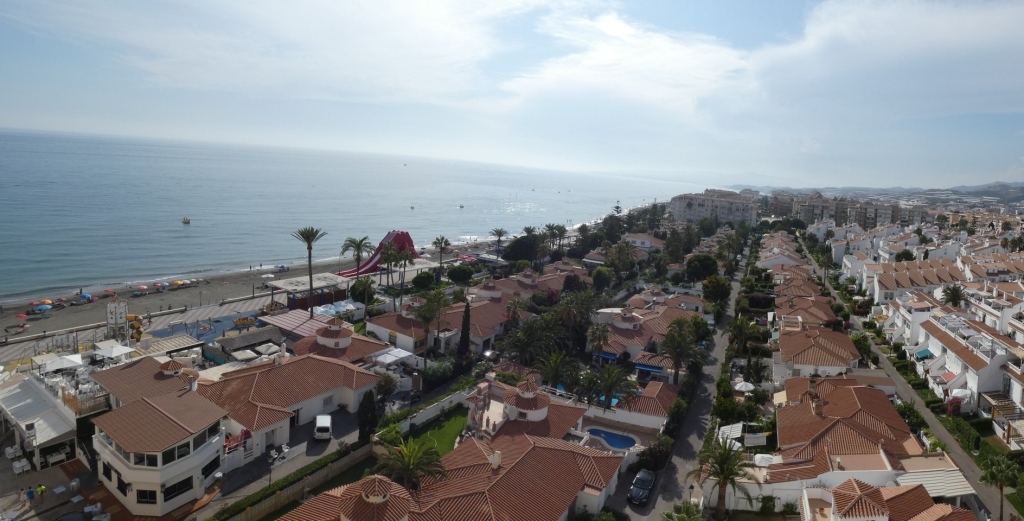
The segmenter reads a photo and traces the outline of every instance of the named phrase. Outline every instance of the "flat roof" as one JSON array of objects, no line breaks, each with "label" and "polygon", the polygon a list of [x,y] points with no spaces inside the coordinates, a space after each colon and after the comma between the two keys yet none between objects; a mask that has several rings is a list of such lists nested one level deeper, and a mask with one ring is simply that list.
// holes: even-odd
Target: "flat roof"
[{"label": "flat roof", "polygon": [[32,423],[35,434],[35,446],[41,447],[53,442],[61,441],[74,437],[75,425],[64,416],[56,407],[62,407],[38,385],[23,375],[16,375],[0,386],[0,406],[19,426],[23,432],[27,431],[26,426]]},{"label": "flat roof", "polygon": [[954,497],[975,494],[975,490],[958,469],[934,470],[906,473],[896,478],[899,485],[906,486],[920,484],[924,486],[930,496],[935,497]]},{"label": "flat roof", "polygon": [[[274,288],[291,293],[309,292],[311,288],[308,275],[296,277],[287,279],[277,280],[272,279],[267,281],[268,285]],[[323,273],[314,274],[313,279],[312,290],[323,289],[340,286],[347,284],[351,279],[327,272]]]}]

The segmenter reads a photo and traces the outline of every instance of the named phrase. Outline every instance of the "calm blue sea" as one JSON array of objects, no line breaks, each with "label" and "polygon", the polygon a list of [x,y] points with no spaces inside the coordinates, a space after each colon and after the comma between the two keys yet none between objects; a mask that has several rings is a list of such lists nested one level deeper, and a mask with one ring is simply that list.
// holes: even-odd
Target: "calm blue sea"
[{"label": "calm blue sea", "polygon": [[[251,265],[299,262],[305,259],[304,247],[289,234],[302,226],[317,226],[330,233],[314,250],[314,259],[335,258],[345,237],[368,235],[375,244],[391,229],[408,230],[418,245],[426,245],[442,233],[454,242],[485,236],[497,226],[518,234],[523,226],[550,223],[574,225],[606,215],[618,200],[624,207],[665,200],[680,193],[704,189],[685,180],[556,172],[503,166],[407,157],[58,134],[0,131],[0,301],[59,294],[82,287],[247,269]],[[181,224],[183,215],[192,218],[191,226]]]}]

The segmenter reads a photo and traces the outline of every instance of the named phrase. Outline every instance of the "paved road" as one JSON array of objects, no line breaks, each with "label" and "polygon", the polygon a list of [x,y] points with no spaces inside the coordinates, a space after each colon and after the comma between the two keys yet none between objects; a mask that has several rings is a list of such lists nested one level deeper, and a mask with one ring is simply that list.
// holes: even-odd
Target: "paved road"
[{"label": "paved road", "polygon": [[[960,467],[964,476],[974,488],[984,507],[990,511],[993,516],[998,516],[1000,499],[998,489],[980,482],[981,470],[971,457],[964,451],[959,443],[929,409],[923,406],[923,401],[900,374],[895,369],[886,355],[877,350],[872,343],[872,351],[879,356],[881,367],[896,384],[898,395],[908,400],[912,398],[920,405],[918,408],[932,433],[949,448],[949,453]],[[862,330],[861,321],[859,317],[851,316],[852,329]],[[1004,500],[1004,515],[1015,512],[1014,507]],[[814,273],[820,277],[821,273],[817,264],[813,257],[808,256],[814,268]],[[839,296],[826,280],[827,285],[835,300],[840,301]]]},{"label": "paved road", "polygon": [[[713,399],[715,395],[715,383],[721,371],[721,365],[728,342],[725,328],[732,319],[733,304],[740,289],[738,281],[742,278],[745,262],[738,269],[732,283],[732,291],[724,318],[716,326],[713,345],[700,382],[692,398],[687,417],[678,434],[671,461],[666,469],[658,473],[657,494],[646,506],[641,507],[627,503],[625,499],[633,474],[622,475],[618,489],[608,503],[611,507],[624,509],[633,520],[660,521],[662,513],[669,512],[674,504],[688,500],[690,495],[688,489],[691,482],[686,476],[693,468],[709,424]],[[698,486],[694,492],[701,494]]]}]

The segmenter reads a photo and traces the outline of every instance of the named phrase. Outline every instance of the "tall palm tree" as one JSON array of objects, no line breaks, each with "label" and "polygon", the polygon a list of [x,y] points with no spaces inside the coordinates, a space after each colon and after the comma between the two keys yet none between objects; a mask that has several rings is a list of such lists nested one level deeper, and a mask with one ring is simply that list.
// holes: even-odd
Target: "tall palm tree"
[{"label": "tall palm tree", "polygon": [[692,335],[690,322],[684,318],[676,318],[669,326],[662,347],[661,355],[668,357],[672,361],[674,371],[673,384],[678,384],[679,374],[683,366],[703,359],[704,352],[697,348]]},{"label": "tall palm tree", "polygon": [[412,251],[401,249],[403,250],[398,250],[396,258],[398,262],[400,262],[402,266],[402,271],[400,275],[400,287],[399,306],[401,306],[404,301],[404,292],[407,266],[415,264],[415,259]]},{"label": "tall palm tree", "polygon": [[613,399],[616,398],[628,406],[637,394],[637,383],[630,378],[630,373],[624,368],[615,364],[605,364],[599,373],[600,383],[599,388],[602,394],[603,400],[602,406],[606,410],[611,408]]},{"label": "tall palm tree", "polygon": [[510,330],[518,327],[522,323],[523,311],[525,308],[525,304],[522,300],[516,299],[512,299],[506,304],[505,315],[506,321]]},{"label": "tall palm tree", "polygon": [[531,236],[535,234],[536,234],[537,228],[533,226],[525,226],[522,230],[523,234],[527,236]]},{"label": "tall palm tree", "polygon": [[1018,466],[1006,458],[993,456],[984,461],[981,467],[981,472],[980,482],[997,487],[1000,495],[999,516],[999,521],[1003,520],[1004,496],[1004,486],[1017,486],[1017,474],[1019,470]]},{"label": "tall palm tree", "polygon": [[491,230],[491,235],[495,236],[497,244],[497,249],[501,251],[501,247],[502,239],[509,234],[504,228],[498,227]]},{"label": "tall palm tree", "polygon": [[314,244],[327,235],[327,233],[318,228],[310,227],[304,227],[292,233],[292,236],[306,245],[307,251],[307,258],[309,282],[309,296],[307,302],[309,308],[310,320],[314,315],[312,301],[313,275],[312,260],[312,250]]},{"label": "tall palm tree", "polygon": [[581,241],[586,242],[589,237],[590,227],[585,223],[581,224],[576,228],[577,238],[576,244],[578,245]]},{"label": "tall palm tree", "polygon": [[547,233],[550,248],[554,249],[555,245],[554,240],[557,236],[557,224],[553,223],[549,223],[544,225],[545,232]]},{"label": "tall palm tree", "polygon": [[562,248],[562,242],[566,237],[568,233],[567,229],[564,225],[559,224],[556,227],[555,233],[558,241],[557,247],[560,252]]},{"label": "tall palm tree", "polygon": [[408,490],[416,490],[419,486],[421,480],[426,477],[443,477],[447,472],[441,462],[441,456],[435,443],[410,439],[402,442],[398,447],[390,447],[387,453],[380,457],[375,470],[395,481],[402,483]]},{"label": "tall palm tree", "polygon": [[392,286],[392,268],[398,261],[398,251],[396,246],[392,243],[387,243],[381,251],[380,260],[384,263],[387,270],[387,285]]},{"label": "tall palm tree", "polygon": [[730,322],[726,329],[730,336],[730,339],[736,347],[736,352],[741,353],[745,352],[749,340],[754,336],[755,332],[754,325],[747,320],[737,316],[737,319]]},{"label": "tall palm tree", "polygon": [[966,298],[963,287],[958,284],[953,284],[943,288],[942,293],[942,302],[949,304],[954,307],[960,307]]},{"label": "tall palm tree", "polygon": [[444,251],[451,246],[450,241],[444,236],[442,235],[435,238],[431,245],[438,251],[439,258],[438,263],[439,265],[437,275],[438,282],[440,282],[440,278],[443,271],[443,259]]},{"label": "tall palm tree", "polygon": [[571,299],[567,297],[560,302],[556,310],[558,316],[562,323],[568,331],[568,338],[571,349],[575,349],[574,341],[574,330],[582,321],[582,317],[580,314],[580,307],[576,299]]},{"label": "tall palm tree", "polygon": [[724,443],[716,436],[699,454],[696,467],[688,473],[687,477],[699,480],[703,477],[715,480],[718,491],[718,499],[715,512],[715,519],[719,521],[726,521],[726,500],[727,488],[732,488],[734,495],[740,494],[752,505],[753,499],[747,486],[741,480],[753,481],[760,490],[761,485],[752,471],[756,466],[751,462],[746,460],[741,450],[735,449],[731,443]]},{"label": "tall palm tree", "polygon": [[609,344],[609,339],[610,331],[607,325],[602,323],[598,323],[591,326],[588,331],[588,342],[591,346],[593,354],[598,357]]},{"label": "tall palm tree", "polygon": [[441,290],[436,290],[427,294],[425,298],[425,302],[415,308],[415,314],[416,318],[423,322],[425,331],[429,338],[430,329],[432,324],[436,326],[435,339],[435,344],[438,342],[442,316],[448,303],[447,295]]},{"label": "tall palm tree", "polygon": [[339,255],[343,256],[349,252],[353,253],[356,263],[357,270],[362,264],[363,256],[372,254],[375,249],[368,236],[364,236],[361,238],[348,237],[344,242]]},{"label": "tall palm tree", "polygon": [[575,359],[558,350],[551,350],[536,361],[533,367],[533,373],[540,375],[542,381],[547,383],[550,387],[557,388],[567,375],[578,371],[578,364]]}]

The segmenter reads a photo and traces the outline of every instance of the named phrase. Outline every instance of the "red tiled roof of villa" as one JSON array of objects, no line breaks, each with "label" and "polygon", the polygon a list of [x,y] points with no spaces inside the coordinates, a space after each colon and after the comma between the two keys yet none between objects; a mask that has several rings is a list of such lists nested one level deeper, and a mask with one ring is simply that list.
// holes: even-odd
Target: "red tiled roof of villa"
[{"label": "red tiled roof of villa", "polygon": [[849,366],[850,361],[861,358],[850,337],[842,333],[818,328],[795,329],[783,329],[780,336],[779,343],[781,359],[785,362],[792,362],[799,365],[830,366],[836,367]]}]

